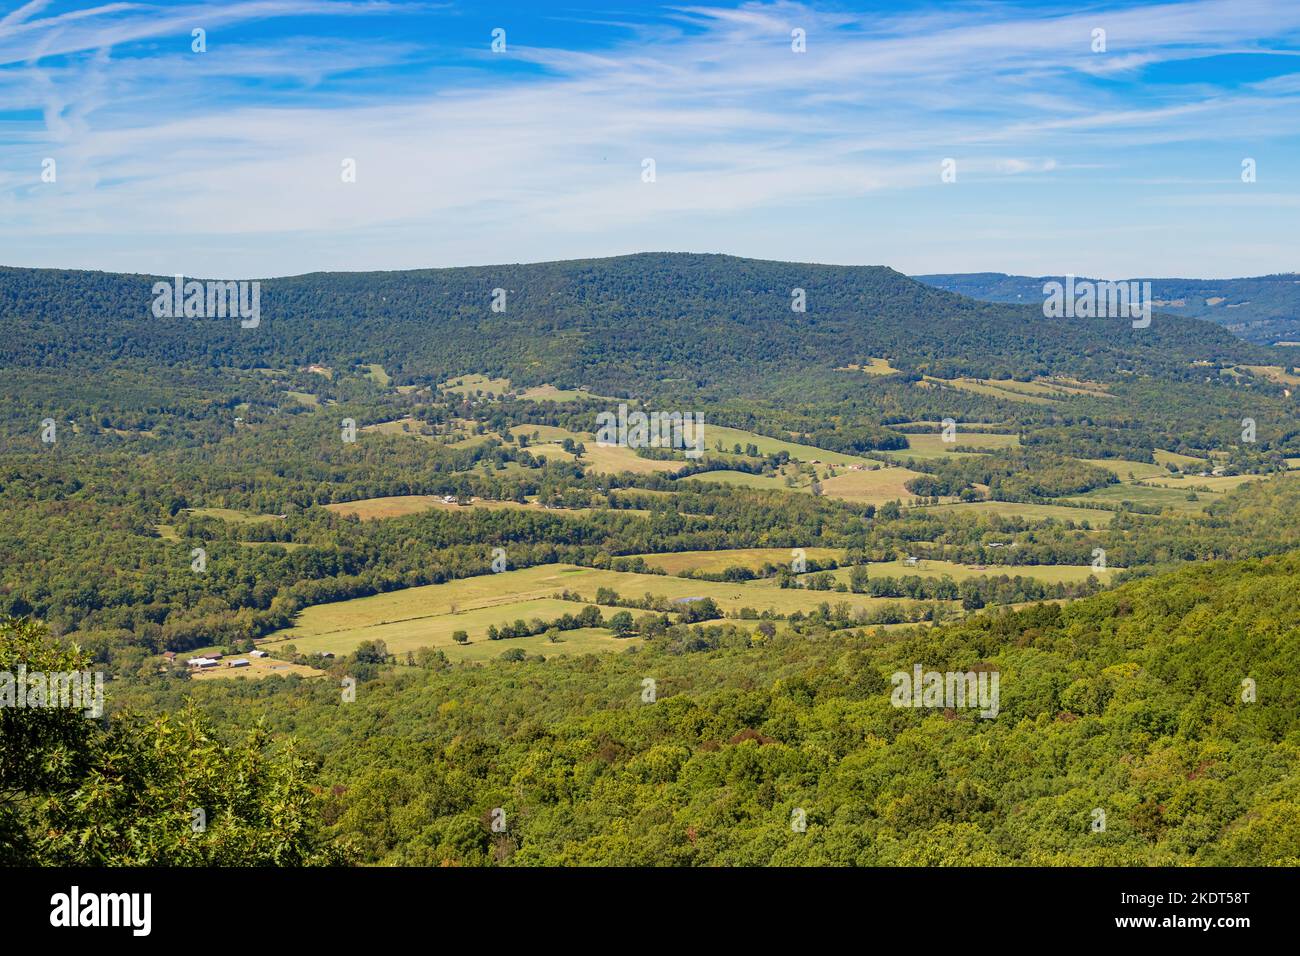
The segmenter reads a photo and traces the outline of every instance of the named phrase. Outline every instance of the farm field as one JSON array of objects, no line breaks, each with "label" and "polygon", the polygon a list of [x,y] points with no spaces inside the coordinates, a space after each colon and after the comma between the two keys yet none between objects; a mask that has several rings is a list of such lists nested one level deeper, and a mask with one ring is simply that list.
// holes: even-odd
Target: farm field
[{"label": "farm field", "polygon": [[528,388],[518,394],[519,399],[531,401],[570,402],[581,399],[592,397],[587,392],[578,390],[566,390],[560,389],[553,385],[547,384]]},{"label": "farm field", "polygon": [[[1205,477],[1193,476],[1177,476],[1170,475],[1163,477],[1153,477],[1144,481],[1148,484],[1152,484],[1165,488],[1182,490],[1184,494],[1188,491],[1194,489],[1208,488],[1211,493],[1223,493],[1234,489],[1244,484],[1267,479],[1268,475],[1209,476]],[[1199,491],[1203,496],[1207,492]]]},{"label": "farm field", "polygon": [[1206,459],[1160,449],[1155,449],[1152,454],[1157,464],[1164,466],[1171,463],[1180,468],[1185,468],[1192,465],[1204,465],[1208,464]]},{"label": "farm field", "polygon": [[1082,508],[1055,505],[994,501],[979,501],[927,506],[932,511],[970,511],[978,513],[1020,518],[1032,521],[1043,520],[1072,521],[1077,524],[1088,522],[1092,528],[1105,528],[1113,521],[1113,512],[1106,510]]},{"label": "farm field", "polygon": [[[715,551],[690,551],[639,555],[648,565],[662,569],[668,574],[677,574],[683,571],[698,571],[708,573],[720,573],[730,567],[745,567],[756,570],[769,563],[774,565],[789,564],[792,559],[791,549],[782,548],[753,548]],[[844,553],[838,549],[826,548],[804,548],[806,558],[815,560],[840,559]]]},{"label": "farm field", "polygon": [[420,429],[424,424],[418,420],[409,416],[404,418],[362,426],[358,431],[362,433],[393,434],[403,434],[429,441],[437,441],[434,436],[420,433]]},{"label": "farm field", "polygon": [[518,647],[529,654],[540,654],[548,658],[560,656],[575,656],[583,654],[621,652],[641,645],[643,641],[640,637],[620,638],[607,629],[603,628],[581,628],[560,632],[560,640],[552,644],[544,634],[493,641],[482,639],[463,645],[439,646],[451,661],[481,662],[500,657],[503,652]]},{"label": "farm field", "polygon": [[1110,471],[1122,481],[1133,480],[1140,480],[1152,477],[1164,476],[1170,474],[1164,464],[1142,462],[1120,459],[1079,459],[1087,464]]},{"label": "farm field", "polygon": [[[326,604],[313,605],[300,611],[292,627],[275,632],[267,641],[277,644],[292,643],[301,651],[349,652],[363,639],[383,639],[394,654],[423,646],[447,648],[454,630],[467,630],[472,641],[485,636],[488,626],[535,618],[546,620],[582,610],[582,604],[551,597],[567,589],[591,604],[599,587],[612,588],[624,597],[640,599],[648,593],[671,600],[711,597],[725,613],[745,608],[784,614],[813,611],[822,603],[847,602],[852,608],[871,609],[900,601],[857,594],[778,588],[774,579],[739,583],[721,583],[658,575],[611,571],[557,564],[486,575]],[[601,610],[607,617],[619,609],[607,606]]]},{"label": "farm field", "polygon": [[510,390],[511,384],[509,379],[502,378],[490,379],[481,374],[470,374],[455,378],[439,384],[439,388],[445,391],[467,396],[471,396],[481,392],[483,397],[496,398]]},{"label": "farm field", "polygon": [[372,363],[360,366],[364,376],[382,387],[388,387],[391,383],[391,378],[382,365]]},{"label": "farm field", "polygon": [[[1089,566],[1059,565],[965,565],[943,560],[922,559],[915,565],[908,565],[904,558],[888,562],[871,562],[868,567],[868,577],[893,577],[918,576],[924,578],[940,578],[947,576],[957,582],[973,578],[1002,576],[1032,578],[1049,584],[1082,582],[1095,575],[1102,583],[1107,583],[1113,573],[1123,569],[1109,568],[1105,571],[1095,571]],[[838,581],[848,584],[851,568],[841,568],[831,572]]]},{"label": "farm field", "polygon": [[805,484],[792,487],[787,486],[783,477],[751,474],[746,472],[727,470],[719,470],[701,473],[681,480],[685,482],[712,482],[746,488],[777,491],[810,493],[809,485]]},{"label": "farm field", "polygon": [[[518,640],[491,641],[486,637],[489,627],[536,619],[547,621],[582,611],[586,604],[547,597],[511,600],[506,594],[500,602],[454,611],[440,606],[441,597],[424,594],[409,595],[410,600],[395,602],[375,599],[393,597],[395,592],[332,605],[320,605],[303,610],[300,624],[274,634],[269,646],[293,644],[300,653],[331,652],[344,655],[352,650],[363,640],[383,640],[391,653],[400,655],[420,647],[439,648],[453,658],[466,654],[478,643],[497,650],[477,654],[495,656]],[[347,626],[335,627],[338,619],[329,609],[357,602],[372,602],[359,609],[347,609]],[[603,636],[623,647],[629,646],[626,640],[614,638],[611,632],[599,627],[585,637],[587,645],[594,646],[595,638]],[[462,647],[454,641],[453,634],[459,629],[467,632],[471,644]],[[602,613],[607,618],[620,609],[602,606]],[[431,596],[434,602],[424,607],[418,599]],[[541,634],[536,638],[549,646]],[[393,613],[410,616],[390,617]],[[449,585],[431,585],[440,589]],[[434,613],[420,613],[433,608]],[[426,591],[422,587],[410,591]]]},{"label": "farm field", "polygon": [[1093,490],[1083,495],[1062,500],[1070,502],[1092,502],[1115,505],[1125,501],[1162,510],[1168,508],[1177,513],[1189,514],[1202,512],[1216,497],[1213,493],[1198,493],[1198,500],[1187,501],[1188,490],[1121,483]]},{"label": "farm field", "polygon": [[1291,387],[1300,386],[1300,376],[1288,373],[1282,366],[1270,366],[1246,365],[1241,367],[1248,369],[1258,375],[1276,383]]},{"label": "farm field", "polygon": [[989,450],[1020,446],[1019,436],[1014,434],[1001,434],[985,432],[964,431],[960,422],[956,432],[956,443],[946,443],[939,432],[932,434],[907,434],[908,448],[904,450],[891,450],[882,453],[892,459],[916,458],[921,459],[939,458],[948,455],[966,453],[968,449]]},{"label": "farm field", "polygon": [[1055,405],[1055,400],[1025,387],[1030,383],[1014,382],[1010,380],[986,380],[966,378],[944,379],[926,376],[922,381],[930,384],[955,388],[990,397],[1011,401],[1042,405]]},{"label": "farm field", "polygon": [[887,359],[873,357],[868,359],[868,365],[851,364],[835,369],[839,371],[856,372],[868,375],[879,376],[894,374],[898,372]]},{"label": "farm field", "polygon": [[564,450],[559,443],[568,438],[585,446],[581,463],[585,471],[601,474],[617,474],[624,471],[639,474],[672,472],[680,467],[688,460],[683,456],[676,460],[659,460],[640,457],[633,449],[621,446],[601,446],[597,444],[594,433],[581,433],[554,426],[526,424],[512,427],[511,432],[517,437],[522,434],[528,435],[530,442],[528,449],[532,454],[574,461],[575,456]]},{"label": "farm field", "polygon": [[791,459],[804,462],[816,462],[839,465],[862,464],[866,459],[788,440],[779,439],[732,427],[711,425],[706,422],[704,428],[706,447],[713,452],[721,442],[723,452],[731,452],[738,443],[743,448],[749,444],[755,445],[762,456],[786,452]]},{"label": "farm field", "polygon": [[835,477],[822,480],[823,495],[858,504],[869,504],[880,505],[893,500],[899,500],[905,503],[912,495],[904,486],[907,481],[920,476],[919,472],[900,467],[888,467],[870,470],[842,472]]},{"label": "farm field", "polygon": [[[580,514],[590,513],[591,509],[546,509],[535,500],[524,502],[493,500],[473,498],[466,504],[446,503],[440,495],[407,495],[374,498],[324,505],[325,509],[339,514],[350,515],[354,514],[365,520],[399,517],[432,509],[457,511],[473,509],[502,510],[550,510],[555,513]],[[625,513],[638,514],[649,513],[639,509],[622,509]]]}]

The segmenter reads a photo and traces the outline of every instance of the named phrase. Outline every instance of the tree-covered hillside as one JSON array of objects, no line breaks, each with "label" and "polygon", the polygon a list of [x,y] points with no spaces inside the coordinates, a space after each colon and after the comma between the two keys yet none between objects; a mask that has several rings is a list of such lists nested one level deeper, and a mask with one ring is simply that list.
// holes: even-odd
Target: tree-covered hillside
[{"label": "tree-covered hillside", "polygon": [[[473,667],[396,668],[360,685],[351,704],[331,685],[204,685],[190,691],[201,707],[233,730],[263,712],[277,730],[309,739],[325,760],[321,780],[334,788],[325,814],[333,833],[374,863],[971,865],[976,864],[1295,865],[1300,844],[1300,683],[1293,665],[1300,652],[1300,552],[1274,558],[1190,567],[1076,602],[985,614],[933,630],[826,632],[816,627],[784,627],[768,640],[730,627],[678,628],[626,654]],[[891,673],[925,670],[999,673],[1001,710],[990,720],[963,709],[893,707]],[[179,694],[154,689],[151,704],[171,707]],[[645,700],[645,679],[656,682],[656,700]]]},{"label": "tree-covered hillside", "polygon": [[[151,313],[153,277],[29,269],[0,269],[0,317],[9,333],[0,344],[0,366],[96,369],[109,362],[139,367],[240,367],[380,362],[398,382],[429,384],[472,369],[509,377],[517,384],[588,384],[650,396],[683,387],[752,398],[767,396],[816,369],[821,372],[883,354],[898,368],[944,376],[1066,373],[1107,379],[1121,372],[1193,379],[1192,361],[1266,361],[1266,354],[1209,325],[1165,315],[1143,330],[1122,319],[1045,319],[1040,308],[987,304],[931,288],[885,267],[852,267],[761,261],[714,255],[643,254],[606,259],[401,272],[314,274],[262,282],[260,326],[246,329],[232,318],[157,318]],[[794,289],[805,290],[806,312],[793,311]],[[504,290],[504,311],[492,311],[494,289]]]},{"label": "tree-covered hillside", "polygon": [[[1156,309],[1165,313],[1203,319],[1221,325],[1248,341],[1269,345],[1283,341],[1300,341],[1300,273],[1288,273],[1258,277],[1225,279],[1135,278],[1126,281],[1150,282]],[[1041,304],[1044,298],[1043,285],[1048,282],[1064,282],[1064,276],[1031,277],[991,273],[919,275],[914,278],[929,285],[987,302]]]}]

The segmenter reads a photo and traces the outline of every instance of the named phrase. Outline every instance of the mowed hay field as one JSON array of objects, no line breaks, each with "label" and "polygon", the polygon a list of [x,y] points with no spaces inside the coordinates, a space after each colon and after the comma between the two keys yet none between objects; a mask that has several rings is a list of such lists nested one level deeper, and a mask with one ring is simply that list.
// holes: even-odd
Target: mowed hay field
[{"label": "mowed hay field", "polygon": [[[305,609],[300,624],[274,635],[275,640],[293,644],[302,653],[331,651],[336,654],[350,653],[363,640],[383,640],[391,653],[399,655],[423,647],[441,648],[451,660],[493,658],[512,645],[530,648],[527,638],[491,641],[487,637],[488,627],[538,619],[548,622],[567,614],[577,615],[586,604],[549,598],[507,601],[479,608],[424,614],[419,599],[428,595],[410,593],[424,588],[415,589]],[[589,628],[584,633],[562,632],[575,635],[574,639],[554,645],[538,634],[534,640],[550,649],[544,654],[622,649],[634,643],[616,638],[606,628]],[[368,622],[337,628],[331,609],[370,601],[360,608],[348,608],[344,615],[351,621],[362,610]],[[471,643],[459,646],[452,637],[459,629],[467,632]],[[601,613],[607,618],[620,609],[604,607]],[[390,620],[390,614],[413,615]],[[386,600],[400,595],[406,596],[406,600]]]},{"label": "mowed hay field", "polygon": [[[739,583],[717,583],[669,576],[610,571],[559,564],[552,564],[413,588],[304,608],[292,627],[276,632],[269,640],[275,643],[291,642],[301,651],[349,652],[364,639],[383,639],[393,654],[424,646],[441,647],[453,658],[466,649],[456,647],[450,636],[457,630],[467,630],[472,641],[485,637],[488,626],[540,618],[546,621],[583,610],[583,603],[555,599],[552,595],[567,589],[592,603],[599,587],[612,588],[624,597],[642,599],[647,593],[670,600],[711,597],[725,613],[747,608],[789,615],[796,611],[811,612],[823,603],[847,602],[851,607],[869,609],[899,601],[845,593],[778,588],[774,579]],[[627,641],[611,638],[610,650],[628,646]],[[618,608],[602,607],[605,617],[617,612]]]},{"label": "mowed hay field", "polygon": [[[754,570],[760,569],[764,564],[789,565],[794,558],[790,549],[780,548],[754,548],[711,551],[690,551],[639,555],[650,566],[660,568],[668,574],[677,574],[683,571],[698,571],[706,573],[720,573],[731,567],[745,567]],[[840,549],[814,547],[805,549],[805,557],[810,560],[840,559],[844,555]]]},{"label": "mowed hay field", "polygon": [[920,476],[919,472],[899,467],[887,467],[871,470],[841,472],[836,477],[824,479],[821,483],[824,495],[854,503],[880,505],[893,500],[899,500],[905,503],[913,495],[905,487],[905,482]]},{"label": "mowed hay field", "polygon": [[[972,578],[1001,576],[1030,578],[1050,584],[1083,582],[1094,575],[1104,584],[1122,568],[1109,568],[1104,571],[1094,571],[1090,566],[1042,565],[965,565],[943,560],[921,559],[916,566],[907,565],[904,559],[887,562],[871,562],[868,567],[868,577],[897,578],[912,576],[927,578],[941,578],[946,576],[957,582]],[[832,572],[837,580],[848,584],[851,569],[842,568]]]}]

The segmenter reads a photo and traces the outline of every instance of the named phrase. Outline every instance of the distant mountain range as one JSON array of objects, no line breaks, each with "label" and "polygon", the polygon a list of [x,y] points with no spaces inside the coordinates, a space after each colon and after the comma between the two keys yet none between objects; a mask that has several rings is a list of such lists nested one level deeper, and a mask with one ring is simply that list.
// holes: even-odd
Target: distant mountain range
[{"label": "distant mountain range", "polygon": [[[1222,326],[1245,340],[1270,345],[1282,342],[1300,342],[1300,272],[1249,278],[1219,279],[1131,278],[1127,281],[1149,281],[1152,285],[1153,307],[1157,311],[1203,319]],[[1011,303],[1035,303],[1044,300],[1043,284],[1047,282],[1064,280],[1063,276],[1030,277],[995,273],[917,275],[912,278],[931,286],[988,302]]]}]

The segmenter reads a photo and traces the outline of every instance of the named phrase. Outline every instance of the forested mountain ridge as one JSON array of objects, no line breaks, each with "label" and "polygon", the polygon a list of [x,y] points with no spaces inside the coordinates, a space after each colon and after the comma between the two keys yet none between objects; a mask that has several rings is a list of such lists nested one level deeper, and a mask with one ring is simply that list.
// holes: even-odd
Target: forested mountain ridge
[{"label": "forested mountain ridge", "polygon": [[[152,284],[172,277],[0,268],[0,317],[9,333],[0,344],[0,366],[95,369],[107,363],[139,367],[244,368],[380,362],[399,384],[433,382],[474,369],[510,377],[517,384],[586,384],[598,368],[601,387],[646,395],[680,385],[751,396],[765,395],[782,382],[883,355],[902,371],[981,376],[1066,373],[1105,379],[1120,372],[1194,378],[1191,362],[1267,362],[1267,354],[1206,323],[1159,314],[1148,329],[1132,329],[1125,319],[1047,319],[1038,308],[982,303],[926,286],[887,268],[770,262],[715,255],[651,253],[606,259],[397,272],[317,274],[262,281],[260,326],[245,329],[233,318],[154,318]],[[806,312],[792,310],[796,288],[805,291]],[[504,311],[491,310],[496,289],[504,290]]]},{"label": "forested mountain ridge", "polygon": [[[1139,278],[1124,281],[1151,282],[1155,308],[1166,313],[1204,319],[1227,328],[1246,340],[1263,344],[1300,340],[1300,273],[1285,273],[1258,277],[1223,279]],[[996,273],[918,275],[913,277],[929,285],[984,301],[1011,303],[1041,303],[1044,297],[1043,285],[1048,282],[1064,282],[1064,276],[1033,277]]]}]

